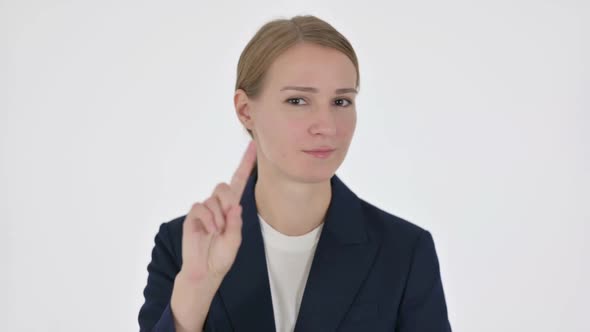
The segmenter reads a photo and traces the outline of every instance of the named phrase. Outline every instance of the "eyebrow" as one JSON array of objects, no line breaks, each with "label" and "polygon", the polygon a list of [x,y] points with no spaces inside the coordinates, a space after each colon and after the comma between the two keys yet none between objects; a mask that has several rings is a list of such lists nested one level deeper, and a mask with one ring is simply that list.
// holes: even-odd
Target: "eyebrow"
[{"label": "eyebrow", "polygon": [[[313,87],[293,86],[285,86],[279,91],[291,90],[316,93],[319,91],[318,89]],[[353,93],[358,93],[357,89],[351,88],[339,88],[341,89],[336,89],[335,92],[336,94]]]}]

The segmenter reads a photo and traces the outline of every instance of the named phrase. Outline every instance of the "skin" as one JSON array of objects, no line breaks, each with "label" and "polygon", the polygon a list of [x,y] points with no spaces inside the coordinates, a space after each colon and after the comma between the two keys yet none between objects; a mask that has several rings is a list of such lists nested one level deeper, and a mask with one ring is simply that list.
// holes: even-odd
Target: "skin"
[{"label": "skin", "polygon": [[[234,102],[237,116],[243,125],[252,131],[257,148],[258,177],[255,192],[258,211],[264,220],[281,233],[292,236],[306,234],[322,223],[331,199],[330,179],[345,159],[356,126],[355,91],[356,79],[356,70],[349,58],[338,50],[310,43],[300,43],[288,49],[273,62],[266,75],[261,94],[252,99],[241,88],[235,91]],[[328,159],[320,159],[308,154],[304,150],[316,149],[326,145],[336,149]],[[281,90],[288,86],[316,88],[315,92],[307,91]],[[347,88],[352,91],[336,93],[337,89]]]}]

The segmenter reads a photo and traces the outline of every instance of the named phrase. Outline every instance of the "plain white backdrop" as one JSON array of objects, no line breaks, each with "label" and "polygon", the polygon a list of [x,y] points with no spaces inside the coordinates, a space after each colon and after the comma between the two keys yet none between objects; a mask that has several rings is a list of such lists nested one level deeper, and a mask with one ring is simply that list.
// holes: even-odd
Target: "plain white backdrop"
[{"label": "plain white backdrop", "polygon": [[337,173],[359,197],[431,231],[437,247],[453,331],[473,332],[512,331],[590,331],[590,225],[590,89],[589,6],[587,1],[530,0],[470,1],[464,0],[404,2],[398,1],[216,1],[0,1],[0,319],[2,331],[136,331],[153,241],[160,224],[187,213],[191,205],[206,198],[218,182],[228,181],[249,140],[235,115],[232,100],[238,59],[243,47],[261,25],[272,19],[311,13],[329,22],[352,42],[360,59],[361,85],[357,101],[358,123],[349,154]]}]

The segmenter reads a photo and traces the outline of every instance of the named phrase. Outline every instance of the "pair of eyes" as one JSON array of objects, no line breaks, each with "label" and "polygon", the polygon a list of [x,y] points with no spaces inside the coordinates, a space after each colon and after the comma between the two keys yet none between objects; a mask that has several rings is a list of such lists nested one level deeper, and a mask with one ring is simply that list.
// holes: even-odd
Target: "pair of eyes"
[{"label": "pair of eyes", "polygon": [[[353,103],[350,99],[344,98],[339,98],[334,100],[334,101],[337,106],[344,107],[348,107],[352,105]],[[285,101],[288,103],[297,106],[304,105],[306,104],[301,104],[301,101],[305,101],[305,99],[300,97],[296,97],[294,98],[290,98]]]}]

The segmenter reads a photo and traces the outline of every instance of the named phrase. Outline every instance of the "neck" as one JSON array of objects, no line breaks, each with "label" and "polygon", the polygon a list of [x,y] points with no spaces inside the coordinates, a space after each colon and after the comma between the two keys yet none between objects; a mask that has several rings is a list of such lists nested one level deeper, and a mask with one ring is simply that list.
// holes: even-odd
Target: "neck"
[{"label": "neck", "polygon": [[265,221],[276,230],[288,236],[297,236],[305,234],[314,229],[324,222],[325,215],[331,200],[331,187],[330,180],[314,183],[307,183],[297,182],[284,176],[258,168],[258,178],[255,187],[256,204],[258,212]]}]

